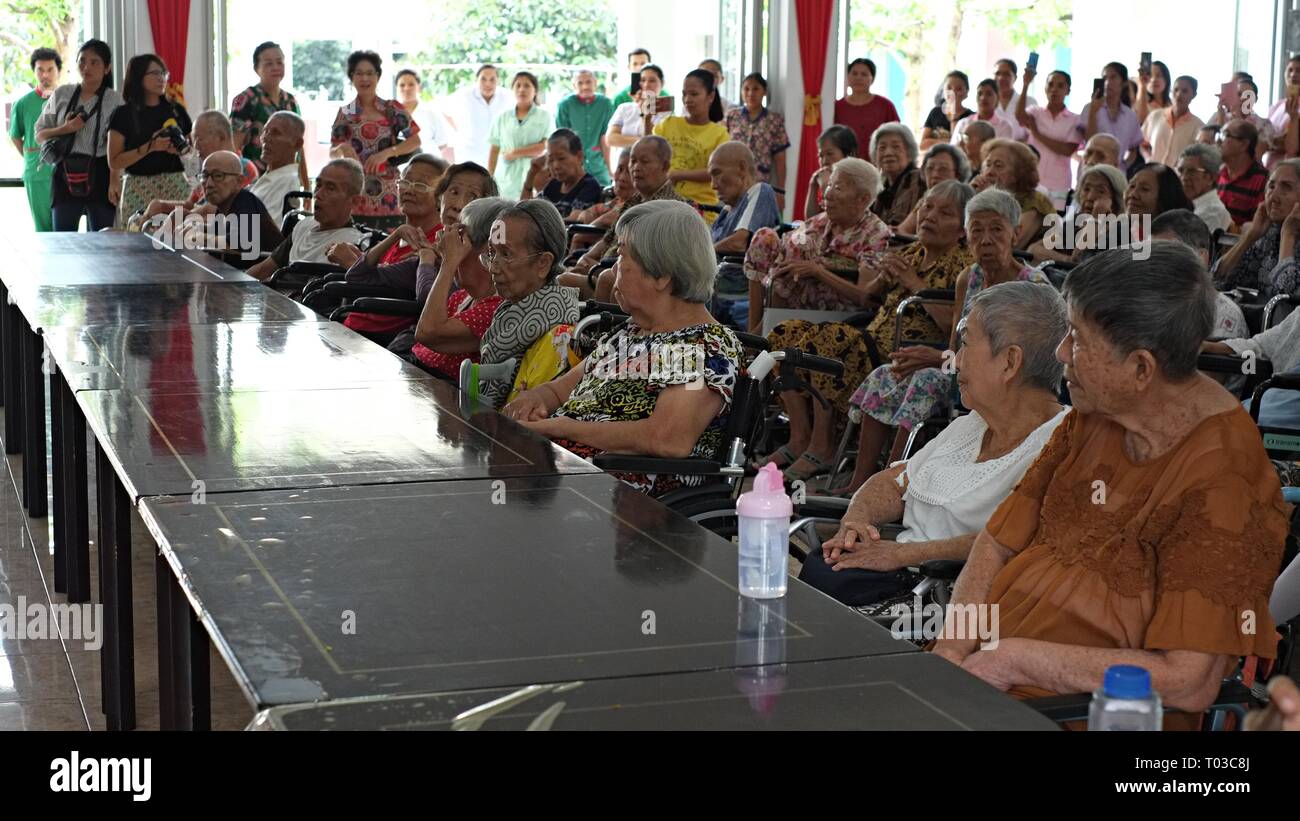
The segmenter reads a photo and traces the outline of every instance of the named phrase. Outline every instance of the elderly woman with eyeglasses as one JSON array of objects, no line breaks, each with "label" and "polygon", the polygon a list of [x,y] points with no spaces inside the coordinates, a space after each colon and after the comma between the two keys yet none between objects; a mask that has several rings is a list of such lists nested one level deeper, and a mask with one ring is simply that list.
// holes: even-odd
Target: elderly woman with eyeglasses
[{"label": "elderly woman with eyeglasses", "polygon": [[925,180],[916,165],[920,150],[910,129],[901,123],[886,123],[873,131],[870,146],[871,161],[881,172],[883,186],[870,209],[891,227],[899,225],[911,214],[925,190]]},{"label": "elderly woman with eyeglasses", "polygon": [[[559,285],[556,278],[562,272],[567,242],[565,225],[556,207],[547,200],[526,200],[501,211],[493,224],[487,247],[480,260],[488,270],[494,289],[502,301],[479,341],[479,361],[486,365],[495,365],[514,358],[516,375],[524,356],[534,344],[556,326],[575,324],[580,317],[577,290]],[[493,381],[482,388],[482,398],[495,407],[503,403],[516,380],[512,377]],[[447,247],[454,256],[457,252],[457,245],[453,237]],[[436,319],[436,314],[432,317],[421,316],[421,328],[426,327],[426,319]],[[437,307],[432,294],[429,304]],[[422,331],[417,327],[417,340]]]},{"label": "elderly woman with eyeglasses", "polygon": [[[716,260],[708,226],[688,204],[654,200],[628,209],[615,227],[619,251],[614,297],[631,318],[626,325],[600,342],[594,352],[564,376],[520,394],[503,412],[586,458],[608,452],[669,458],[710,457],[718,451],[730,408],[741,356],[741,345],[731,330],[715,321],[706,308],[716,275]],[[620,473],[619,479],[655,496],[679,486],[699,481],[698,477]]]},{"label": "elderly woman with eyeglasses", "polygon": [[[1125,210],[1125,195],[1128,184],[1122,171],[1111,165],[1099,164],[1084,168],[1077,192],[1077,209],[1075,219],[1082,215],[1092,218],[1123,214]],[[1048,247],[1054,242],[1045,237],[1031,245],[1028,250],[1036,264],[1048,261],[1070,262],[1082,260],[1092,249],[1077,247],[1070,251]]]},{"label": "elderly woman with eyeglasses", "polygon": [[[399,184],[408,221],[363,255],[357,252],[344,278],[349,283],[379,285],[411,293],[411,297],[424,305],[438,271],[438,255],[434,243],[439,231],[460,223],[463,209],[471,202],[483,197],[497,197],[496,183],[484,167],[472,162],[451,165],[439,176],[433,188],[429,188],[433,163],[417,162],[418,156],[408,166]],[[410,353],[414,340],[409,321],[403,318],[395,322],[389,317],[366,314],[350,314],[345,324],[357,331],[375,335],[382,340],[385,334],[397,333],[388,343],[389,350],[404,356]],[[346,250],[334,248],[330,251],[344,261],[353,255]],[[418,251],[427,246],[435,250],[422,258]],[[489,224],[481,227],[485,238]],[[438,161],[426,154],[430,161]]]},{"label": "elderly woman with eyeglasses", "polygon": [[[965,183],[970,179],[971,167],[966,155],[955,146],[949,143],[934,143],[926,152],[921,164],[921,175],[927,191],[941,182],[949,180]],[[906,235],[915,235],[919,218],[920,200],[917,205],[904,221],[896,227],[896,233]]]}]

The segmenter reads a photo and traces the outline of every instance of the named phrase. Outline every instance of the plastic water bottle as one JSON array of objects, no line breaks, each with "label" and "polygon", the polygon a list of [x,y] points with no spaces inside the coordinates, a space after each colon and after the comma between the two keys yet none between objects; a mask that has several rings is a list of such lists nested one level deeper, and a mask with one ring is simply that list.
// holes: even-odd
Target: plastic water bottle
[{"label": "plastic water bottle", "polygon": [[792,502],[785,493],[781,473],[774,464],[768,463],[759,470],[752,490],[741,495],[737,504],[739,524],[739,592],[745,596],[764,599],[784,596],[787,589],[787,562],[790,518],[793,512]]},{"label": "plastic water bottle", "polygon": [[1102,688],[1094,692],[1089,711],[1088,730],[1157,731],[1162,730],[1162,713],[1160,696],[1151,689],[1151,676],[1145,668],[1128,665],[1116,665],[1108,668],[1105,674]]}]

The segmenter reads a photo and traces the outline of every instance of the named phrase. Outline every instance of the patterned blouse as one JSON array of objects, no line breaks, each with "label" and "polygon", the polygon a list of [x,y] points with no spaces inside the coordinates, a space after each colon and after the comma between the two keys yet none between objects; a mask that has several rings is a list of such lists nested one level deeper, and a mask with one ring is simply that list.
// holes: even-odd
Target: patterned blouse
[{"label": "patterned blouse", "polygon": [[[962,245],[955,245],[925,270],[919,270],[925,251],[920,242],[915,242],[898,251],[898,255],[914,267],[928,289],[954,289],[959,274],[973,263],[973,255]],[[898,285],[881,295],[882,304],[868,327],[868,331],[877,342],[882,355],[892,352],[894,347],[895,312],[899,304],[911,294]],[[948,337],[922,306],[913,305],[901,319],[901,338],[903,342],[922,340],[946,344]]]},{"label": "patterned blouse", "polygon": [[[704,387],[717,393],[723,400],[722,408],[700,437],[689,456],[711,458],[718,452],[730,410],[735,382],[740,369],[742,347],[731,329],[716,323],[692,326],[665,333],[645,333],[631,321],[602,340],[582,364],[584,375],[556,415],[583,421],[638,421],[652,416],[660,393],[672,386],[693,384],[702,377]],[[659,495],[678,486],[698,484],[701,477],[634,474],[615,475],[643,492]],[[557,443],[584,458],[591,458],[601,451],[582,443],[560,438]]]},{"label": "patterned blouse", "polygon": [[[744,270],[749,279],[766,282],[773,268],[781,263],[797,260],[816,260],[833,269],[856,270],[860,262],[874,267],[879,255],[885,251],[892,232],[889,227],[871,212],[865,213],[861,221],[850,228],[835,228],[827,214],[823,212],[807,220],[801,226],[781,237],[771,228],[763,228],[755,233],[745,257]],[[859,307],[829,285],[814,279],[805,277],[796,282],[790,277],[783,276],[775,278],[774,289],[791,308],[836,311],[855,310]]]},{"label": "patterned blouse", "polygon": [[1221,286],[1226,290],[1242,287],[1260,290],[1261,302],[1280,294],[1287,295],[1300,292],[1300,268],[1295,257],[1280,261],[1280,224],[1272,224],[1264,235],[1243,253],[1234,269],[1226,278]]},{"label": "patterned blouse", "polygon": [[235,97],[231,105],[230,121],[234,131],[247,134],[247,138],[242,152],[244,157],[256,164],[259,172],[265,173],[266,167],[261,158],[262,153],[261,132],[269,118],[278,111],[286,111],[301,114],[300,108],[293,95],[281,88],[278,97],[273,100],[267,91],[259,85],[253,85]]},{"label": "patterned blouse", "polygon": [[758,173],[757,181],[772,184],[771,176],[774,157],[790,148],[790,141],[782,114],[763,108],[756,119],[751,120],[748,109],[744,106],[737,106],[725,114],[724,123],[732,140],[743,142],[749,146],[754,155]]},{"label": "patterned blouse", "polygon": [[[475,302],[464,289],[456,289],[449,296],[447,302],[447,316],[463,322],[480,340],[489,327],[496,312],[504,300],[496,294]],[[428,369],[454,381],[458,380],[461,361],[468,359],[478,363],[480,354],[447,354],[429,348],[417,342],[412,349],[412,355]]]},{"label": "patterned blouse", "polygon": [[896,226],[904,221],[920,200],[925,191],[925,184],[919,169],[913,165],[904,170],[897,180],[891,183],[885,175],[881,175],[884,186],[871,206],[871,211],[881,218],[884,222],[891,226]]},{"label": "patterned blouse", "polygon": [[[377,99],[376,103],[384,115],[379,120],[363,121],[359,103],[355,99],[340,108],[331,132],[331,146],[350,145],[363,165],[370,156],[400,143],[405,132],[407,138],[418,134],[420,129],[398,101]],[[401,217],[396,184],[400,173],[396,167],[385,163],[378,174],[366,173],[363,193],[365,200],[363,207],[354,211],[354,216],[381,217]]]}]

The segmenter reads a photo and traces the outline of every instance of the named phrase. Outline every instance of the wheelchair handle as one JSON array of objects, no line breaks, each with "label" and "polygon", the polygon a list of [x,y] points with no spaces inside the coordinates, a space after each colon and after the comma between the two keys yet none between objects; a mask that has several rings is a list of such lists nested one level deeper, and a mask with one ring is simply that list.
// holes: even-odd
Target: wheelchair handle
[{"label": "wheelchair handle", "polygon": [[834,376],[843,376],[844,366],[840,361],[807,353],[798,349],[788,348],[781,351],[772,352],[771,356],[777,361],[786,363],[793,367],[824,373]]}]

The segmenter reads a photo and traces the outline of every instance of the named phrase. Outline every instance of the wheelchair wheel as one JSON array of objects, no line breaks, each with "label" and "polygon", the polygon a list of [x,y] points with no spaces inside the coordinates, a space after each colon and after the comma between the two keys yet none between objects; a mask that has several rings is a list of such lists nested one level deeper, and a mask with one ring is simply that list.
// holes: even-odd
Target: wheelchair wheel
[{"label": "wheelchair wheel", "polygon": [[720,494],[687,499],[677,504],[670,504],[671,509],[719,536],[730,541],[735,541],[738,537],[738,522],[735,506],[735,499],[729,495]]}]

